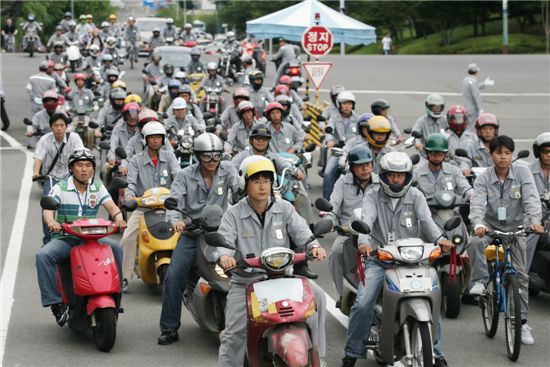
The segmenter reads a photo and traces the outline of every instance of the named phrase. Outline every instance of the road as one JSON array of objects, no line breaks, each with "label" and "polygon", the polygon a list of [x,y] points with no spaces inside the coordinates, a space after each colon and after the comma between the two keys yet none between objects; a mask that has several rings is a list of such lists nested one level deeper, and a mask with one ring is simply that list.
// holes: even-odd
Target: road
[{"label": "road", "polygon": [[[41,307],[33,258],[41,243],[41,228],[39,202],[41,193],[36,186],[29,187],[23,180],[28,153],[22,148],[12,147],[3,134],[0,139],[1,239],[0,266],[3,271],[2,282],[2,340],[3,366],[62,366],[66,365],[95,366],[99,364],[113,366],[216,366],[218,343],[216,336],[203,334],[184,308],[179,342],[169,346],[157,346],[161,298],[160,289],[152,289],[135,279],[130,282],[130,291],[123,299],[125,313],[120,315],[116,345],[110,353],[101,353],[96,350],[90,334],[76,335],[65,327],[61,329],[56,326],[50,311]],[[460,88],[467,64],[475,60],[481,68],[480,78],[490,76],[497,84],[486,91],[489,95],[483,95],[484,108],[500,117],[502,126],[501,132],[517,138],[519,148],[530,148],[532,139],[542,131],[550,131],[550,76],[549,59],[544,56],[509,56],[433,56],[347,57],[331,56],[322,60],[336,63],[323,87],[327,89],[334,84],[342,84],[357,94],[357,112],[369,112],[371,100],[380,97],[389,100],[394,115],[401,127],[411,126],[424,111],[423,101],[427,92],[441,92],[449,105],[461,102]],[[478,307],[464,306],[462,314],[455,320],[443,319],[444,353],[451,366],[550,366],[550,295],[543,294],[531,299],[530,321],[537,344],[523,347],[519,362],[513,363],[506,358],[503,321],[494,341],[485,337]],[[2,54],[2,80],[7,96],[6,107],[13,123],[7,133],[22,145],[26,145],[22,119],[29,114],[28,100],[24,87],[29,76],[37,71],[38,57],[31,59],[21,54],[12,55]],[[345,319],[335,311],[336,317],[331,314],[327,317],[327,361],[329,366],[339,366],[345,340]],[[318,282],[331,298],[335,298],[327,263],[311,265],[320,275]],[[138,68],[124,77],[131,90],[141,91],[141,80]],[[312,198],[320,196],[321,181],[313,169],[311,173]],[[323,246],[329,251],[332,235],[322,239]],[[376,366],[371,358],[357,366]],[[321,99],[326,101],[328,94],[322,91]],[[13,293],[13,307],[8,307]],[[265,84],[271,85],[269,77]]]}]

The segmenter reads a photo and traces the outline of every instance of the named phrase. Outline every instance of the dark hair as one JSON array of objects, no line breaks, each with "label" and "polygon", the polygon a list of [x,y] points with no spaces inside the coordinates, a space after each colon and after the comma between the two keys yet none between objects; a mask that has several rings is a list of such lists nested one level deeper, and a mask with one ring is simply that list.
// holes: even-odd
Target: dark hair
[{"label": "dark hair", "polygon": [[491,154],[497,150],[498,150],[503,147],[508,149],[513,152],[515,148],[515,144],[513,139],[505,135],[499,135],[491,140],[489,144],[489,149]]},{"label": "dark hair", "polygon": [[49,122],[50,128],[52,124],[58,120],[63,120],[64,122],[67,127],[70,122],[70,121],[67,115],[63,113],[57,112],[50,117],[50,118]]},{"label": "dark hair", "polygon": [[259,172],[258,172],[249,177],[248,180],[254,180],[260,178],[265,178],[269,179],[273,184],[274,180],[274,176],[273,173],[266,171],[261,171]]}]

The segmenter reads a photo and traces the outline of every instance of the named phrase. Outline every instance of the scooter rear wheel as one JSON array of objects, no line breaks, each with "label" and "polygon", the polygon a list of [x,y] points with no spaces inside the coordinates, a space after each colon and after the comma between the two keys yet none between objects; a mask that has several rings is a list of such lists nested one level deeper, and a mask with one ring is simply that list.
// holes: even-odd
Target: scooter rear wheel
[{"label": "scooter rear wheel", "polygon": [[456,318],[460,314],[461,302],[461,295],[462,283],[460,278],[450,279],[448,274],[443,273],[441,278],[443,291],[442,294],[442,300],[441,304],[444,315],[448,318]]},{"label": "scooter rear wheel", "polygon": [[114,308],[107,308],[101,309],[97,308],[94,312],[96,322],[96,326],[93,329],[93,334],[95,342],[97,349],[103,352],[109,352],[113,347],[115,342],[116,336],[116,328],[117,320],[116,313]]}]

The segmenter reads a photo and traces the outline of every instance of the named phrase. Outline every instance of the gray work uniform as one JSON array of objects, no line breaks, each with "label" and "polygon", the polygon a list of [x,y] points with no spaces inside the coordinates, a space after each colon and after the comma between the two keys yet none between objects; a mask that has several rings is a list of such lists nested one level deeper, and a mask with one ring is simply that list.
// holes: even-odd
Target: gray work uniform
[{"label": "gray work uniform", "polygon": [[206,127],[203,122],[202,124],[194,117],[188,113],[187,113],[183,121],[178,119],[173,115],[163,122],[166,130],[176,135],[178,131],[182,129],[188,131],[186,130],[192,129],[194,135],[198,135],[205,131]]},{"label": "gray work uniform", "polygon": [[274,98],[267,88],[261,87],[257,90],[252,87],[249,87],[250,95],[250,101],[254,106],[257,112],[258,116],[263,116],[265,108],[266,108],[267,104],[274,101]]},{"label": "gray work uniform", "polygon": [[[532,173],[539,196],[539,197],[543,199],[550,198],[550,175],[546,180],[544,176],[544,171],[541,166],[539,157],[529,164],[529,167]],[[539,234],[530,234],[527,238],[527,246],[526,253],[527,257],[526,266],[527,271],[529,272],[536,248],[537,244],[539,240],[540,236]],[[547,207],[541,205],[542,215],[542,220],[548,220],[549,211]],[[546,224],[542,221],[542,225]]]},{"label": "gray work uniform", "polygon": [[346,142],[354,137],[358,134],[357,127],[358,115],[353,111],[350,117],[344,117],[339,113],[334,115],[328,122],[327,126],[332,128],[332,133],[326,135],[326,141],[332,141],[337,144],[340,142]]},{"label": "gray work uniform", "polygon": [[51,90],[56,91],[56,83],[54,78],[43,72],[38,73],[30,77],[26,86],[27,93],[30,99],[31,103],[31,112],[35,113],[39,111],[43,108],[42,99],[43,95],[46,91]]},{"label": "gray work uniform", "polygon": [[[199,123],[205,125],[205,121],[202,113],[200,110],[199,106],[195,103],[187,102],[187,104],[188,114],[192,115]],[[174,115],[173,108],[173,102],[168,108],[166,112],[169,117],[173,116]]]},{"label": "gray work uniform", "polygon": [[274,60],[281,60],[276,72],[274,79],[273,86],[275,87],[278,83],[280,78],[283,74],[284,69],[287,64],[292,62],[296,60],[296,54],[294,48],[294,46],[290,44],[286,44],[280,48],[276,54],[271,58]]},{"label": "gray work uniform", "polygon": [[206,67],[204,63],[200,61],[195,62],[191,60],[185,69],[188,74],[202,73],[206,73]]},{"label": "gray work uniform", "polygon": [[108,160],[114,160],[116,157],[115,150],[119,147],[125,148],[128,144],[131,137],[135,135],[139,135],[139,131],[136,125],[133,131],[129,130],[128,126],[124,120],[120,120],[114,127],[111,135],[110,144],[110,150],[107,157]]},{"label": "gray work uniform", "polygon": [[[332,118],[340,114],[340,112],[335,104],[330,104],[326,109],[322,111],[321,116],[323,116],[327,122]],[[320,125],[324,130],[325,125],[325,121],[321,122],[320,121]]]},{"label": "gray work uniform", "polygon": [[224,79],[220,75],[216,74],[216,77],[212,79],[209,75],[202,79],[201,83],[199,87],[199,91],[208,87],[213,88],[220,88],[223,90],[225,87],[225,83]]},{"label": "gray work uniform", "polygon": [[153,50],[157,47],[161,46],[164,44],[164,40],[161,35],[160,37],[151,36],[148,43],[149,48]]},{"label": "gray work uniform", "polygon": [[139,36],[139,32],[138,28],[134,25],[135,26],[126,26],[124,33],[124,35],[125,39],[129,42],[134,42],[138,40]]},{"label": "gray work uniform", "polygon": [[465,150],[468,152],[470,148],[476,145],[479,139],[477,135],[467,130],[463,131],[461,135],[459,136],[453,131],[449,129],[446,133],[448,140],[448,151],[449,163],[450,163],[458,167],[462,170],[469,168],[468,165],[469,161],[467,158],[455,156],[456,149],[460,148]]},{"label": "gray work uniform", "polygon": [[240,121],[240,119],[237,113],[236,109],[237,109],[235,105],[229,105],[223,112],[220,117],[220,118],[222,125],[222,132],[224,132],[228,133],[234,125],[238,124]]},{"label": "gray work uniform", "polygon": [[462,88],[462,93],[464,100],[464,105],[467,112],[467,116],[469,123],[467,129],[474,132],[475,126],[474,124],[483,109],[481,102],[480,90],[486,87],[485,81],[479,82],[475,75],[468,75],[463,79]]},{"label": "gray work uniform", "polygon": [[272,123],[269,123],[268,127],[270,131],[272,137],[269,146],[269,151],[274,153],[283,152],[288,152],[289,149],[292,148],[299,150],[303,147],[304,143],[304,132],[298,130],[293,126],[289,124],[282,122],[279,131],[274,127]]},{"label": "gray work uniform", "polygon": [[435,119],[428,115],[424,115],[419,117],[413,126],[412,131],[416,131],[422,133],[422,138],[418,139],[422,144],[425,144],[425,140],[427,136],[433,133],[443,133],[448,127],[447,119],[445,115],[443,115],[439,118]]},{"label": "gray work uniform", "polygon": [[[226,243],[231,244],[243,254],[253,254],[260,257],[262,251],[276,246],[290,248],[290,239],[301,246],[306,244],[312,234],[303,218],[299,216],[290,203],[280,199],[275,199],[266,211],[263,226],[245,197],[224,213],[218,232],[226,239]],[[262,279],[264,275],[261,269],[249,269],[250,271],[235,272],[231,279],[225,312],[225,330],[219,351],[219,366],[228,367],[239,367],[243,365],[245,355],[247,335],[247,325],[245,291],[247,285]],[[326,301],[324,293],[315,283],[311,282],[317,304],[317,312],[306,321],[311,329],[312,341],[318,348],[320,356],[324,358],[326,346],[325,327],[326,309]],[[233,256],[233,251],[218,247],[218,258],[224,254]],[[318,241],[314,241],[307,246],[309,250],[313,244],[318,245]]]},{"label": "gray work uniform", "polygon": [[118,121],[122,120],[122,111],[114,109],[110,103],[108,103],[100,110],[98,114],[97,121],[99,127],[103,127],[107,130],[112,131]]},{"label": "gray work uniform", "polygon": [[94,104],[94,96],[92,91],[86,88],[79,89],[75,89],[69,94],[68,99],[70,102],[71,108],[73,111],[77,111],[81,109],[87,112],[91,112],[93,108]]},{"label": "gray work uniform", "polygon": [[92,68],[97,68],[101,67],[102,63],[100,57],[96,56],[96,57],[89,55],[84,61],[82,69],[89,73],[92,72]]},{"label": "gray work uniform", "polygon": [[[474,183],[474,192],[471,197],[469,218],[474,228],[483,225],[489,228],[504,231],[517,231],[518,226],[540,224],[542,215],[539,194],[532,174],[528,166],[521,163],[512,163],[505,181],[501,184],[494,168],[490,168],[478,176]],[[526,270],[526,237],[517,237],[518,245],[514,247],[512,259],[520,284],[521,308],[522,320],[527,320],[528,312],[528,276]],[[468,251],[472,264],[472,282],[482,282],[486,284],[489,278],[484,249],[492,240],[488,235],[481,238],[476,236],[472,240]]]},{"label": "gray work uniform", "polygon": [[[144,151],[145,147],[142,140],[141,134],[135,134],[129,139],[128,143],[125,148],[127,158],[121,162],[121,167],[127,167],[130,159],[135,155],[140,153]],[[172,145],[170,143],[166,143],[161,146],[161,150],[164,150],[168,152],[174,152]]]},{"label": "gray work uniform", "polygon": [[232,126],[229,131],[227,139],[224,143],[224,150],[227,152],[240,152],[244,150],[250,144],[249,139],[250,133],[256,121],[254,120],[248,128],[242,120],[237,124]]},{"label": "gray work uniform", "polygon": [[144,74],[149,77],[159,78],[163,76],[164,72],[161,66],[157,65],[153,62],[151,62],[146,66],[144,70]]},{"label": "gray work uniform", "polygon": [[177,30],[175,26],[165,26],[162,31],[162,32],[161,36],[165,39],[171,37],[175,40],[177,37]]},{"label": "gray work uniform", "polygon": [[303,117],[297,105],[293,104],[292,103],[289,114],[282,120],[294,126],[295,128],[299,130],[303,130]]},{"label": "gray work uniform", "polygon": [[[42,132],[42,135],[51,132],[51,128],[49,122],[51,116],[46,109],[43,109],[33,115],[32,120],[32,125],[27,127],[27,132]],[[60,112],[58,109],[54,112]]]},{"label": "gray work uniform", "polygon": [[479,138],[474,144],[469,146],[467,149],[469,159],[464,159],[461,163],[461,169],[470,168],[471,170],[472,166],[477,167],[490,167],[494,164],[489,150],[483,143]]},{"label": "gray work uniform", "polygon": [[59,35],[53,34],[49,39],[47,43],[47,47],[50,49],[54,47],[55,43],[60,42],[63,44],[63,48],[65,49],[69,44],[69,41],[67,37],[63,34]]},{"label": "gray work uniform", "polygon": [[194,34],[190,32],[189,33],[185,30],[183,30],[180,34],[179,38],[184,42],[189,41],[195,41],[196,38]]},{"label": "gray work uniform", "polygon": [[52,52],[47,55],[47,59],[52,61],[55,64],[60,64],[65,65],[67,62],[68,61],[66,53],[62,52],[58,54],[54,52]]},{"label": "gray work uniform", "polygon": [[[338,178],[336,182],[330,198],[330,202],[333,208],[332,212],[326,216],[331,219],[335,225],[338,224],[335,214],[339,217],[342,225],[348,224],[349,220],[352,215],[354,210],[362,207],[364,197],[367,191],[372,188],[378,186],[379,182],[379,178],[377,174],[371,172],[371,179],[365,190],[359,186],[353,173],[350,172]],[[339,234],[336,238],[332,246],[329,256],[329,266],[331,271],[332,279],[338,294],[341,297],[343,293],[343,281],[344,275],[353,269],[344,269],[344,243],[351,237]]]},{"label": "gray work uniform", "polygon": [[114,23],[109,23],[109,36],[112,36],[116,38],[120,37],[122,33],[122,30],[120,26],[116,22]]},{"label": "gray work uniform", "polygon": [[[65,145],[55,165],[48,175],[55,179],[57,182],[63,179],[69,174],[68,167],[68,159],[74,150],[84,148],[81,138],[75,133],[70,132],[67,140],[67,134],[64,135],[63,141]],[[34,160],[41,160],[41,168],[40,173],[44,176],[50,167],[61,146],[55,139],[52,132],[50,132],[41,137],[37,144],[34,154]]]}]

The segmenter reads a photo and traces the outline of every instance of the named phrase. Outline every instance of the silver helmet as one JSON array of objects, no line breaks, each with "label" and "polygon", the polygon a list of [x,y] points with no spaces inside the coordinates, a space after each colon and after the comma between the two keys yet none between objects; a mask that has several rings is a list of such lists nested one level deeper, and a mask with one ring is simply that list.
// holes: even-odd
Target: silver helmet
[{"label": "silver helmet", "polygon": [[541,148],[546,146],[550,147],[550,132],[545,132],[538,135],[533,144],[533,152],[536,158],[540,158],[540,152]]},{"label": "silver helmet", "polygon": [[[382,188],[387,195],[394,198],[399,198],[404,196],[409,189],[412,182],[412,177],[413,165],[411,160],[407,154],[403,152],[396,152],[398,151],[388,153],[381,158],[380,163],[380,171],[379,175]],[[403,185],[391,185],[388,180],[387,175],[389,172],[406,173],[406,178]]]},{"label": "silver helmet", "polygon": [[198,154],[204,152],[223,152],[223,145],[221,141],[215,134],[206,132],[201,134],[195,139],[194,146],[194,152]]}]

